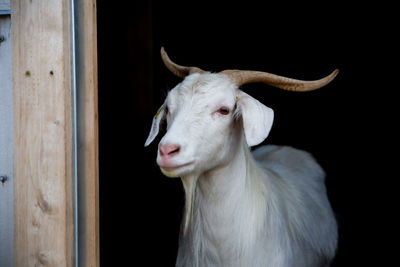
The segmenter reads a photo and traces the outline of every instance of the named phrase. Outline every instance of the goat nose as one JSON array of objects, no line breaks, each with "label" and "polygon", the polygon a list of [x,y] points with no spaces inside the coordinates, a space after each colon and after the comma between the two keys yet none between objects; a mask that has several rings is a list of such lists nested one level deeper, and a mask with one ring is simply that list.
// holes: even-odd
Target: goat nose
[{"label": "goat nose", "polygon": [[159,146],[160,156],[165,157],[172,157],[178,154],[180,150],[180,146],[179,145],[171,144],[164,144]]}]

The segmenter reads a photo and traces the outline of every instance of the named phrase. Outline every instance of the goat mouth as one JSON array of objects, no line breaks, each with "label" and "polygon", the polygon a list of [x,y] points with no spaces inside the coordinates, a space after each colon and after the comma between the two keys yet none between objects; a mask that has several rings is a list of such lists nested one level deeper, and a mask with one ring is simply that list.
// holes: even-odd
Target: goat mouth
[{"label": "goat mouth", "polygon": [[172,172],[185,167],[192,165],[195,162],[191,161],[193,162],[189,162],[184,164],[172,166],[164,166],[160,165],[160,168],[165,171],[168,172]]}]

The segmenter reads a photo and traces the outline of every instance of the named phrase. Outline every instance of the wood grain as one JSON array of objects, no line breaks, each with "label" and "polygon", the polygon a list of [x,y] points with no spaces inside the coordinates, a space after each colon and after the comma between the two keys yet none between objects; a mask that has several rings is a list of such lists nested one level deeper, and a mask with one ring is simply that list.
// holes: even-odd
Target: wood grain
[{"label": "wood grain", "polygon": [[78,11],[76,15],[78,18],[77,46],[78,54],[77,74],[78,102],[78,109],[80,109],[78,121],[79,121],[78,137],[80,146],[79,148],[79,185],[80,227],[79,231],[82,235],[79,244],[81,253],[79,262],[82,266],[95,267],[100,266],[99,227],[99,177],[98,154],[98,111],[97,58],[97,34],[96,11],[96,0],[84,0],[79,2]]},{"label": "wood grain", "polygon": [[70,13],[69,1],[54,0],[50,1],[11,0],[12,17],[12,38],[14,133],[14,215],[15,221],[14,266],[51,266],[60,267],[73,265],[73,213],[72,174],[72,144],[70,43]]}]

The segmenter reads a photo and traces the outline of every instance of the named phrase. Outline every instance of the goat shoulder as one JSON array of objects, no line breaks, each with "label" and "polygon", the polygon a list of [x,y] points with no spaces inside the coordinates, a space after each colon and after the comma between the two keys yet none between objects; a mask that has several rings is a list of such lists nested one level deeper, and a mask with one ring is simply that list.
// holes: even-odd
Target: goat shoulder
[{"label": "goat shoulder", "polygon": [[309,259],[316,259],[312,255],[319,254],[318,264],[312,266],[320,266],[334,257],[337,241],[337,227],[335,218],[328,200],[324,183],[325,177],[325,173],[312,156],[307,152],[290,147],[269,145],[261,147],[253,152],[253,156],[266,173],[269,173],[265,177],[266,188],[274,188],[274,190],[268,190],[268,193],[273,195],[280,194],[279,198],[283,198],[284,208],[283,212],[286,213],[289,232],[293,243],[296,248],[293,249],[295,259],[297,254],[303,256],[303,260],[307,261],[304,256],[310,255]]}]

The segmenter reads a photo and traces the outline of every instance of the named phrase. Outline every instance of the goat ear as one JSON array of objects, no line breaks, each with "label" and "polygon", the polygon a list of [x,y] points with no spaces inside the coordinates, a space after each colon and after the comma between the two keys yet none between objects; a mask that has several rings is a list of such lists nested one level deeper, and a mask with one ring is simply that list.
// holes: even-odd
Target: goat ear
[{"label": "goat ear", "polygon": [[259,144],[266,139],[269,133],[273,123],[274,113],[272,109],[264,105],[254,98],[247,94],[241,91],[239,91],[237,98],[237,105],[240,109],[239,111],[242,117],[244,131],[247,143],[250,146],[254,146]]},{"label": "goat ear", "polygon": [[164,118],[165,112],[165,102],[159,109],[153,119],[151,129],[148,137],[146,141],[144,146],[146,147],[147,146],[154,140],[158,133],[161,120]]}]

